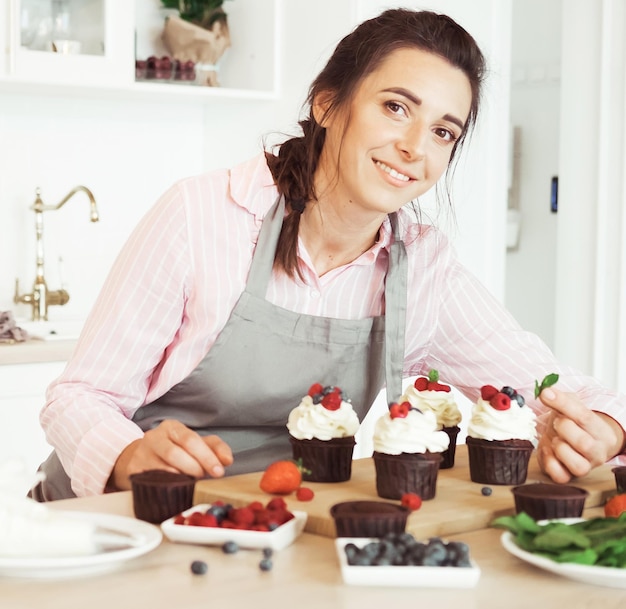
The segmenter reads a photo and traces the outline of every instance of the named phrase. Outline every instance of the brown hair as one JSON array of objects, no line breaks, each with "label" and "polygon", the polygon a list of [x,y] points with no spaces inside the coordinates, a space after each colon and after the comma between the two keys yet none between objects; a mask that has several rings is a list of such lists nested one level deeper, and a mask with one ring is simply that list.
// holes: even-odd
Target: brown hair
[{"label": "brown hair", "polygon": [[313,104],[319,93],[330,93],[330,103],[325,115],[334,113],[348,105],[362,80],[375,70],[393,51],[403,48],[416,48],[436,54],[464,72],[470,82],[472,97],[469,115],[465,128],[452,151],[449,169],[467,134],[476,123],[481,85],[485,71],[485,59],[473,37],[448,16],[428,11],[415,11],[404,9],[386,10],[378,16],[362,23],[340,41],[326,65],[310,86],[307,98],[308,116],[299,122],[303,135],[288,139],[281,144],[277,154],[266,153],[268,164],[280,193],[285,196],[289,213],[284,221],[275,256],[275,266],[282,269],[292,278],[299,270],[297,255],[298,233],[301,212],[306,202],[316,197],[313,180],[325,139],[325,129],[318,124],[313,115]]}]

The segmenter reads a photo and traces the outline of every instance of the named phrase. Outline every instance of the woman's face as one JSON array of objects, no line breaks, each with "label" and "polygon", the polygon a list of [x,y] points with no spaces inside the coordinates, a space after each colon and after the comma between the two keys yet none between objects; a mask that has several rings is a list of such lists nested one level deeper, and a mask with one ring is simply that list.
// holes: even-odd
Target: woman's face
[{"label": "woman's face", "polygon": [[463,72],[438,56],[418,49],[400,49],[391,53],[378,68],[362,81],[348,108],[321,122],[327,131],[315,184],[320,200],[328,199],[335,205],[384,213],[395,211],[431,188],[446,170],[456,141],[462,133],[470,110],[471,90],[469,81]]}]

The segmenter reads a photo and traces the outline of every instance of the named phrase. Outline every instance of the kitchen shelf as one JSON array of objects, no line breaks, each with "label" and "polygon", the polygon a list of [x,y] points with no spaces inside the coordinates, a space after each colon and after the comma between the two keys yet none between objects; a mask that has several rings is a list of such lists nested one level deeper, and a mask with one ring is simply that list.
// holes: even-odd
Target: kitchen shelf
[{"label": "kitchen shelf", "polygon": [[[278,51],[278,16],[280,0],[233,0],[223,4],[228,16],[232,45],[220,61],[219,79],[222,86],[212,87],[176,82],[135,80],[135,59],[146,59],[151,53],[160,58],[165,52],[160,39],[163,19],[160,0],[134,0],[133,4],[123,4],[116,0],[82,0],[73,6],[86,12],[88,5],[93,5],[92,15],[102,15],[103,24],[94,30],[105,34],[100,43],[102,54],[86,54],[64,55],[40,49],[33,50],[20,43],[20,4],[29,0],[0,0],[0,16],[5,15],[5,25],[0,18],[0,49],[6,49],[4,58],[0,57],[0,92],[8,94],[35,95],[59,97],[66,96],[115,100],[135,100],[143,102],[172,102],[202,104],[218,99],[276,100],[279,96],[277,63]],[[78,0],[67,0],[71,5]]]}]

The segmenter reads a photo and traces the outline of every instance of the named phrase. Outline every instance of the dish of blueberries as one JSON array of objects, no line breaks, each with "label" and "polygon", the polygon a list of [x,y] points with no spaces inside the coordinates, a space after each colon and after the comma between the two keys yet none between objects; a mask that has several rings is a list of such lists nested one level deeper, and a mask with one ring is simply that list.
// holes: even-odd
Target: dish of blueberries
[{"label": "dish of blueberries", "polygon": [[[260,525],[254,521],[245,520],[251,510],[252,505],[236,508],[228,504],[199,504],[161,523],[161,531],[170,541],[182,543],[205,545],[221,545],[231,541],[241,548],[268,548],[279,550],[291,544],[303,532],[308,513],[299,511],[290,511],[285,508],[273,510],[271,503],[256,510],[252,510],[257,516],[263,514],[270,525]],[[238,528],[232,527],[234,522]]]},{"label": "dish of blueberries", "polygon": [[336,538],[336,547],[344,583],[354,585],[420,587],[469,588],[476,585],[480,576],[480,569],[470,556],[469,547],[464,542],[447,542],[437,537],[424,541],[418,541],[409,532],[398,534],[389,534],[382,538]]}]

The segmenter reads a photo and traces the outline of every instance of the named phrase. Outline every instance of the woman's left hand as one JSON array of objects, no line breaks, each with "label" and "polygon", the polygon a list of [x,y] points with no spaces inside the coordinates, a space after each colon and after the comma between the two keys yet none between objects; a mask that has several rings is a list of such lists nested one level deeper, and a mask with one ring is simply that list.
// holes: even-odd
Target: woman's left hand
[{"label": "woman's left hand", "polygon": [[552,410],[545,430],[539,441],[537,452],[540,469],[557,483],[567,483],[574,477],[582,477],[620,452],[624,442],[624,432],[619,424],[609,416],[591,410],[583,404],[576,394],[562,392],[553,388],[543,389],[540,397],[541,401]]}]

